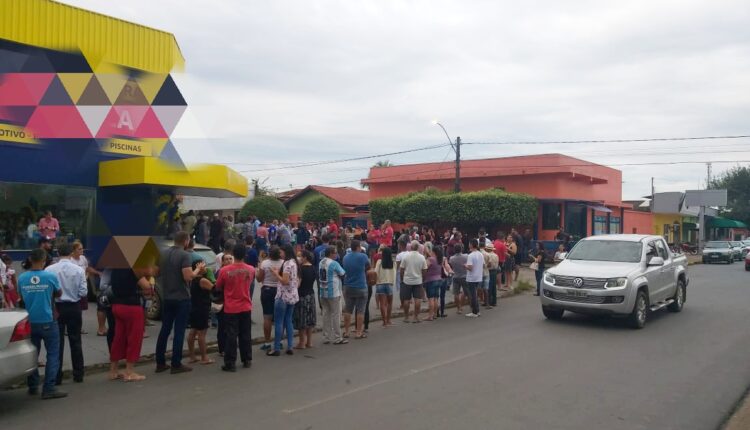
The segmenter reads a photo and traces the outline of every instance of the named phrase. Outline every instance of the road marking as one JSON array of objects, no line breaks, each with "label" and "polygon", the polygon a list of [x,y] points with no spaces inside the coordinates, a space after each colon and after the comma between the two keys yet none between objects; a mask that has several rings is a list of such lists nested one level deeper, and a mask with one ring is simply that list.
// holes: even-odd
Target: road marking
[{"label": "road marking", "polygon": [[471,353],[466,354],[450,359],[435,363],[416,369],[412,369],[407,372],[349,390],[293,409],[285,409],[281,411],[286,414],[291,414],[305,410],[329,402],[345,397],[352,394],[367,390],[374,387],[398,380],[403,378],[421,373],[478,355],[485,351],[476,351]]}]

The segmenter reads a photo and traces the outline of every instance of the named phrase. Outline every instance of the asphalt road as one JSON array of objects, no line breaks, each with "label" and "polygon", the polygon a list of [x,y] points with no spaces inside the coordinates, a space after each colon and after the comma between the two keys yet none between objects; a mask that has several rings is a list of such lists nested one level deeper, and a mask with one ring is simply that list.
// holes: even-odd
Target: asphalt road
[{"label": "asphalt road", "polygon": [[0,420],[5,428],[108,429],[132,428],[145,429],[265,428],[292,429],[354,428],[365,429],[582,429],[716,429],[750,384],[750,327],[747,323],[750,306],[750,276],[739,263],[731,266],[693,266],[685,310],[678,315],[663,311],[653,314],[645,330],[632,331],[620,320],[569,315],[561,322],[545,321],[533,296],[508,298],[498,309],[483,312],[482,318],[470,320],[452,313],[449,318],[435,323],[400,324],[392,328],[371,327],[370,338],[341,346],[322,346],[291,357],[266,357],[256,353],[253,368],[233,374],[220,373],[218,366],[202,367],[187,375],[154,374],[151,367],[141,369],[149,378],[142,383],[107,382],[104,374],[89,377],[83,385],[67,383],[62,387],[71,393],[66,400],[43,401],[30,398],[21,390],[0,393]]}]

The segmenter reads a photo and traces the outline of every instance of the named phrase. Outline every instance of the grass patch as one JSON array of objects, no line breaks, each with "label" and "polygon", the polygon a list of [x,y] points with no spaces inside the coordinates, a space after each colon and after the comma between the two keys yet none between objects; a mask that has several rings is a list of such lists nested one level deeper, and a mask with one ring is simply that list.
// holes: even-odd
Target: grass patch
[{"label": "grass patch", "polygon": [[536,285],[524,280],[519,280],[517,285],[513,290],[514,294],[520,294],[527,291],[531,291],[536,289]]}]

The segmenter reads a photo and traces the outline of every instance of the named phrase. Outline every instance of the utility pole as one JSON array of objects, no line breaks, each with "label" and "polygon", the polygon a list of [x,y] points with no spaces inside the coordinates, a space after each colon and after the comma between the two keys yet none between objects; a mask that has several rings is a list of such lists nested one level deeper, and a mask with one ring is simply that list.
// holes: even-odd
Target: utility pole
[{"label": "utility pole", "polygon": [[712,175],[712,164],[711,162],[707,162],[706,164],[707,168],[707,174],[706,185],[706,189],[709,189],[711,185]]},{"label": "utility pole", "polygon": [[455,152],[456,156],[455,163],[455,186],[454,191],[458,194],[461,190],[460,165],[460,154],[461,138],[457,137],[455,145]]}]

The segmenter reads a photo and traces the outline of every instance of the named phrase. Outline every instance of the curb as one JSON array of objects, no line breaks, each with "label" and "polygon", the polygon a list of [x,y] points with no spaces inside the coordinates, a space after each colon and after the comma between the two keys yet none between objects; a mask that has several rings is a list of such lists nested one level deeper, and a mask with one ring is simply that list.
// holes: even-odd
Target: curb
[{"label": "curb", "polygon": [[[108,371],[109,367],[109,362],[87,365],[83,368],[86,375],[91,375]],[[525,294],[526,290],[520,290],[516,287],[510,291],[498,291],[498,299],[505,299]],[[138,366],[154,362],[155,360],[155,353],[142,355],[137,362]],[[207,352],[214,353],[218,352],[218,346],[216,340],[207,344]],[[264,337],[260,336],[252,339],[252,347],[264,343]],[[63,373],[63,380],[72,379],[72,370],[65,370]],[[370,318],[370,323],[382,321],[381,315],[373,316]],[[398,318],[403,316],[403,312],[399,309],[398,313],[395,309],[391,317]],[[446,303],[445,308],[449,309],[456,308],[455,303]],[[312,333],[321,333],[322,329],[316,327]],[[12,387],[15,388],[25,386],[25,383]],[[167,351],[166,356],[171,357],[171,351]],[[182,354],[187,356],[187,349]]]}]

